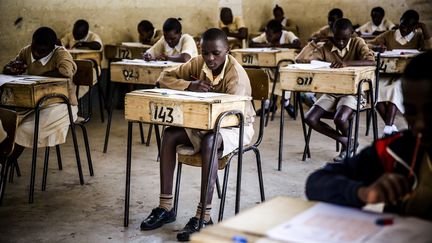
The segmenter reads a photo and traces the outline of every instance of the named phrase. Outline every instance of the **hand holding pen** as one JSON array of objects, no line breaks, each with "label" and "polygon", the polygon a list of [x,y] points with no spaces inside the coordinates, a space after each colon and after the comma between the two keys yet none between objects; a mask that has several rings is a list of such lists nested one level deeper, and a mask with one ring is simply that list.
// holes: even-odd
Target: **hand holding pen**
[{"label": "hand holding pen", "polygon": [[196,77],[195,76],[191,76],[192,80],[193,79],[190,83],[189,87],[187,89],[188,91],[201,92],[208,92],[213,88],[212,83],[206,80],[200,80]]}]

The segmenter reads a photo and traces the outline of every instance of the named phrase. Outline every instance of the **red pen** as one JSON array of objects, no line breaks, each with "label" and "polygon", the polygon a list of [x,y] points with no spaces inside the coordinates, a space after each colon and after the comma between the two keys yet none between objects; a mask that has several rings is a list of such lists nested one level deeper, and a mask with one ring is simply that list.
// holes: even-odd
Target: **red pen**
[{"label": "red pen", "polygon": [[378,218],[377,220],[376,218],[375,224],[380,226],[384,226],[391,225],[394,223],[394,219],[392,218]]}]

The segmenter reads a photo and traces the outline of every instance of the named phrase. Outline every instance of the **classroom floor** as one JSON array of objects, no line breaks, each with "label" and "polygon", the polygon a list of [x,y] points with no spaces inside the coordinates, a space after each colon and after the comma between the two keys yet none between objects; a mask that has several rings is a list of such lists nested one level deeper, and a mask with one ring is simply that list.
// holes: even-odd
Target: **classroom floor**
[{"label": "classroom floor", "polygon": [[[43,159],[44,150],[39,149],[34,204],[28,204],[28,194],[31,157],[31,150],[25,150],[19,161],[22,173],[22,177],[16,177],[12,184],[8,183],[3,204],[0,208],[0,242],[168,242],[176,240],[176,231],[182,228],[194,214],[199,197],[200,174],[198,168],[183,166],[182,185],[180,190],[179,213],[175,222],[153,231],[139,231],[140,223],[158,203],[159,189],[159,166],[156,160],[156,142],[152,141],[150,148],[140,144],[139,136],[135,134],[132,166],[130,222],[128,229],[123,226],[125,168],[127,123],[123,117],[123,111],[115,110],[108,152],[105,155],[102,151],[106,123],[101,124],[98,114],[94,115],[93,119],[87,126],[92,152],[95,176],[90,178],[85,158],[84,146],[80,148],[85,180],[84,186],[79,184],[72,144],[72,139],[68,138],[67,144],[61,146],[63,159],[63,171],[58,171],[55,152],[51,151],[47,188],[45,192],[41,191]],[[271,122],[265,131],[264,140],[260,147],[262,157],[266,199],[279,195],[304,198],[304,188],[307,175],[337,155],[334,141],[313,132],[311,144],[312,158],[304,162],[300,161],[304,145],[300,121],[287,118],[285,123],[284,158],[282,171],[277,171],[277,152],[279,128],[279,116],[275,121]],[[252,152],[244,155],[244,163],[241,206],[243,210],[259,203],[259,193],[255,160]],[[234,209],[236,164],[233,160],[230,177],[225,213],[225,218],[233,216]],[[360,133],[360,148],[369,144],[372,138],[364,136],[365,127],[364,114],[362,114]],[[219,201],[215,194],[213,202],[213,218],[217,218]],[[399,115],[396,123],[400,128],[407,127]],[[380,131],[383,125],[379,119]],[[135,132],[139,132],[136,125]]]}]

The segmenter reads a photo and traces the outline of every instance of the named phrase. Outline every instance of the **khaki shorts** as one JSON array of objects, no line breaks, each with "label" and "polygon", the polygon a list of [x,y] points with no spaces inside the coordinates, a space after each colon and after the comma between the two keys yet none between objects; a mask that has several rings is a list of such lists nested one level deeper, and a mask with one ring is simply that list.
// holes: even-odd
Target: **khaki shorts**
[{"label": "khaki shorts", "polygon": [[335,112],[339,107],[343,105],[348,107],[352,109],[352,110],[356,110],[357,108],[357,100],[356,96],[352,95],[339,95],[323,94],[314,105],[316,105],[328,112]]}]

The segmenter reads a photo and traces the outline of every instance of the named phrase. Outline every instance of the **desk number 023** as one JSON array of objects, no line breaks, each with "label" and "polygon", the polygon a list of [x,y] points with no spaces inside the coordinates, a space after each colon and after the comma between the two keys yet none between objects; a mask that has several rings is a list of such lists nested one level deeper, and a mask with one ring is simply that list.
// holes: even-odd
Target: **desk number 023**
[{"label": "desk number 023", "polygon": [[152,102],[150,102],[151,120],[155,122],[170,124],[183,124],[183,113],[182,108],[180,105],[170,104],[164,104]]}]

